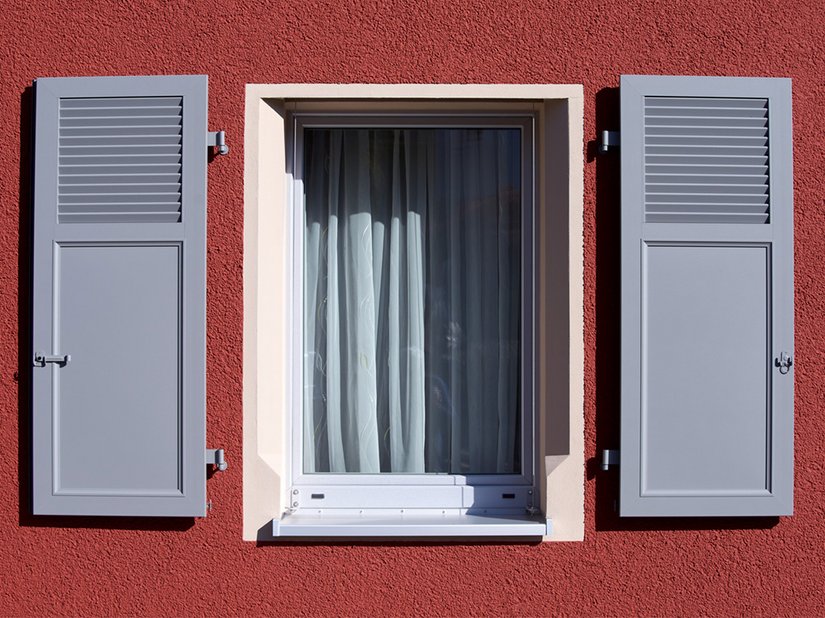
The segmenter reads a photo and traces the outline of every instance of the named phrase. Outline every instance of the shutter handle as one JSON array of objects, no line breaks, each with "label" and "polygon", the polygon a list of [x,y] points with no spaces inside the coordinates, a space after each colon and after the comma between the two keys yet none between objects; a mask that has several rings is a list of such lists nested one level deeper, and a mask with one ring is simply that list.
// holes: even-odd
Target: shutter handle
[{"label": "shutter handle", "polygon": [[41,352],[37,352],[34,357],[34,366],[41,367],[45,367],[49,363],[57,364],[60,366],[64,366],[71,361],[71,355],[47,355]]},{"label": "shutter handle", "polygon": [[789,373],[790,369],[793,364],[793,357],[785,352],[781,352],[779,357],[775,359],[775,366],[779,368],[780,373],[784,375]]}]

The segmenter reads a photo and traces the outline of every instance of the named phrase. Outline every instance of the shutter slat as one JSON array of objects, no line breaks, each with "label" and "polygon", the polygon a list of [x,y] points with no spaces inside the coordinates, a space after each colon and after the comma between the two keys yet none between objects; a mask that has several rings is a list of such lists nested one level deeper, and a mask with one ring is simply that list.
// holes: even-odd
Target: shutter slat
[{"label": "shutter slat", "polygon": [[645,172],[650,176],[657,176],[661,174],[692,174],[713,176],[723,173],[728,173],[745,175],[754,174],[767,174],[768,169],[766,165],[735,163],[737,164],[719,164],[711,166],[700,163],[694,164],[688,164],[670,165],[662,163],[648,163],[645,167]]},{"label": "shutter slat", "polygon": [[716,109],[725,108],[748,109],[763,109],[767,107],[766,99],[729,98],[715,97],[711,98],[695,97],[663,97],[649,96],[645,98],[645,107],[684,108],[693,108]]},{"label": "shutter slat", "polygon": [[[131,212],[122,210],[119,214],[119,221],[133,223],[177,223],[180,219],[180,214],[161,211],[147,211],[143,212],[137,211]],[[65,213],[59,214],[59,223],[107,223],[110,219],[109,215],[105,213],[91,212],[79,212]]]},{"label": "shutter slat", "polygon": [[167,157],[175,155],[180,155],[182,151],[180,143],[176,145],[160,145],[152,146],[142,145],[120,146],[81,145],[75,146],[64,146],[60,148],[59,155],[62,158],[68,156],[98,156],[103,155],[107,157],[119,155],[128,155],[132,156],[143,155],[147,157],[157,156],[160,157]]},{"label": "shutter slat", "polygon": [[714,119],[741,118],[765,118],[768,110],[762,109],[715,108],[711,107],[705,108],[672,108],[666,109],[646,106],[645,113],[651,117],[678,119],[705,118]]},{"label": "shutter slat", "polygon": [[658,214],[671,212],[678,213],[706,213],[711,215],[717,212],[719,206],[724,206],[727,213],[732,214],[746,213],[763,214],[767,213],[767,204],[742,203],[738,204],[730,203],[726,204],[722,203],[706,203],[702,204],[678,202],[664,203],[649,206],[648,212]]},{"label": "shutter slat", "polygon": [[61,101],[61,110],[77,108],[89,109],[100,108],[119,108],[126,107],[139,109],[153,107],[171,107],[181,109],[183,100],[179,97],[120,97],[98,98],[63,98]]},{"label": "shutter slat", "polygon": [[166,164],[181,164],[181,152],[169,154],[138,154],[134,153],[128,154],[109,154],[103,157],[95,153],[87,154],[74,150],[71,154],[61,154],[58,160],[59,166],[71,166],[75,167],[101,165],[149,165],[154,164],[166,167]]},{"label": "shutter slat", "polygon": [[181,183],[156,183],[142,185],[132,184],[126,185],[104,184],[97,185],[59,186],[58,192],[58,196],[73,194],[99,194],[101,193],[114,195],[125,193],[136,195],[164,193],[162,194],[172,194],[180,191]]},{"label": "shutter slat", "polygon": [[767,194],[767,187],[761,186],[756,186],[736,185],[732,186],[716,185],[664,185],[646,184],[645,189],[648,194],[654,196],[664,195],[691,196],[699,194],[702,195],[732,195],[739,196],[762,195]]},{"label": "shutter slat", "polygon": [[61,205],[68,206],[74,204],[89,203],[110,204],[112,208],[119,205],[128,211],[131,207],[131,204],[138,203],[176,203],[179,207],[181,194],[177,191],[171,192],[152,194],[142,192],[134,194],[118,194],[114,201],[106,194],[75,194],[63,195],[60,199]]},{"label": "shutter slat", "polygon": [[721,130],[726,136],[735,137],[767,137],[767,127],[726,127],[704,126],[679,126],[670,125],[666,126],[650,126],[646,127],[646,136],[669,137],[686,137],[709,136],[718,136]]},{"label": "shutter slat", "polygon": [[147,107],[122,107],[120,108],[97,108],[93,110],[77,109],[66,109],[61,111],[60,116],[61,120],[71,118],[83,118],[92,121],[101,119],[124,118],[171,118],[180,117],[180,108],[162,107],[151,108]]},{"label": "shutter slat", "polygon": [[710,186],[714,186],[723,184],[738,185],[751,185],[756,184],[761,185],[764,189],[767,179],[767,174],[742,175],[713,173],[715,174],[665,174],[647,173],[646,177],[649,185],[656,185],[663,184],[670,186],[681,183],[688,184],[704,184]]},{"label": "shutter slat", "polygon": [[153,173],[113,174],[101,173],[90,175],[68,174],[62,175],[59,185],[105,185],[128,184],[179,184],[180,176],[178,172],[164,174]]},{"label": "shutter slat", "polygon": [[110,146],[120,146],[124,145],[133,146],[166,146],[181,143],[182,138],[179,133],[175,135],[150,135],[140,134],[133,136],[122,137],[92,136],[60,137],[59,142],[60,147],[85,146],[103,147]]},{"label": "shutter slat", "polygon": [[755,203],[768,204],[768,194],[691,194],[687,200],[683,193],[678,193],[670,194],[660,193],[650,195],[645,203],[652,205],[660,203],[682,203],[686,202],[696,204],[705,204],[716,203],[721,205],[743,203]]},{"label": "shutter slat", "polygon": [[707,156],[719,155],[746,156],[764,156],[768,154],[768,150],[767,146],[754,145],[745,144],[741,145],[737,144],[714,145],[704,144],[680,144],[674,143],[670,145],[655,144],[647,146],[646,154],[678,154],[709,155]]},{"label": "shutter slat", "polygon": [[759,223],[767,223],[769,214],[733,213],[697,212],[668,212],[664,213],[654,212],[649,212],[646,218],[647,223],[694,223],[701,218],[701,222],[707,224],[730,223],[740,224]]},{"label": "shutter slat", "polygon": [[767,135],[762,137],[741,136],[735,135],[711,136],[700,136],[682,135],[670,134],[672,135],[654,136],[650,136],[646,137],[645,143],[649,145],[670,146],[682,147],[689,146],[729,146],[736,147],[749,146],[754,147],[763,146],[767,146],[768,140]]},{"label": "shutter slat", "polygon": [[[151,213],[155,212],[160,213],[176,213],[178,208],[178,202],[170,201],[159,201],[153,202],[149,201],[139,202],[130,202],[128,207],[123,212]],[[95,213],[107,213],[113,206],[111,201],[98,202],[87,201],[63,205],[62,214]]]},{"label": "shutter slat", "polygon": [[78,137],[120,137],[143,136],[160,136],[165,137],[174,136],[178,136],[182,133],[179,124],[170,126],[154,125],[156,126],[96,127],[64,128],[60,130],[60,136],[65,138]]},{"label": "shutter slat", "polygon": [[732,117],[718,118],[702,117],[694,117],[677,119],[665,117],[646,117],[644,123],[645,127],[713,128],[724,129],[751,128],[762,128],[767,127],[768,118],[738,118]]},{"label": "shutter slat", "polygon": [[125,116],[117,118],[99,118],[95,119],[89,118],[62,118],[60,122],[61,131],[68,129],[79,128],[126,128],[149,127],[176,127],[180,126],[180,115],[175,115],[166,117],[147,117],[149,118],[130,116]]},{"label": "shutter slat", "polygon": [[62,178],[67,178],[72,176],[87,175],[92,174],[96,177],[115,175],[120,174],[124,171],[129,171],[134,170],[135,174],[165,174],[172,175],[179,174],[181,168],[180,164],[172,165],[157,164],[153,162],[151,163],[113,164],[97,165],[59,165],[59,172]]}]

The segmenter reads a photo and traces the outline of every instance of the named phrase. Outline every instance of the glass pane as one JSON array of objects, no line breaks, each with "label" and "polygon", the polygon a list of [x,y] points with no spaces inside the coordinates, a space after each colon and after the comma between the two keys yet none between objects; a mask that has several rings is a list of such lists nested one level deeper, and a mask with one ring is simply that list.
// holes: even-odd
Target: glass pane
[{"label": "glass pane", "polygon": [[304,349],[303,466],[306,473],[445,473],[474,474],[519,473],[521,454],[520,390],[521,238],[521,130],[516,128],[308,128],[304,130]]}]

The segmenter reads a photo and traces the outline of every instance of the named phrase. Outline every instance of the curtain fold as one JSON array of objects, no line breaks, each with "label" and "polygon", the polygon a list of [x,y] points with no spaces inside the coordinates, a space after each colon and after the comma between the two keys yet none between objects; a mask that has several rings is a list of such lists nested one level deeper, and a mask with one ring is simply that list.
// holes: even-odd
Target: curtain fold
[{"label": "curtain fold", "polygon": [[303,472],[362,473],[503,473],[519,471],[520,204],[520,140],[517,129],[387,129],[339,128],[304,130],[305,235],[304,240],[304,345]]}]

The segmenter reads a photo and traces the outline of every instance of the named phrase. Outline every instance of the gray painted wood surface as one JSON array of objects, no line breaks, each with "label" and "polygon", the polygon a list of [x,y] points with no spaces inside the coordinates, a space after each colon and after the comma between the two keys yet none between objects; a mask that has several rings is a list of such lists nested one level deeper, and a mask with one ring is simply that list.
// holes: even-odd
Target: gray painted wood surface
[{"label": "gray painted wood surface", "polygon": [[785,374],[774,363],[783,351],[793,355],[793,280],[791,122],[790,79],[623,76],[621,86],[622,241],[621,488],[621,516],[694,516],[787,515],[793,512],[793,367]]},{"label": "gray painted wood surface", "polygon": [[205,515],[205,273],[207,85],[206,76],[105,78],[48,78],[36,80],[33,342],[34,352],[71,356],[69,363],[33,367],[33,510],[35,514],[194,516]]}]

